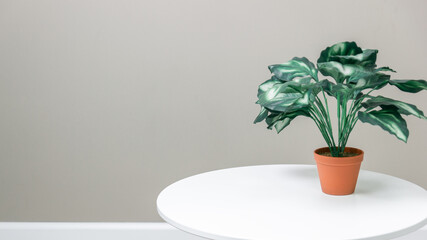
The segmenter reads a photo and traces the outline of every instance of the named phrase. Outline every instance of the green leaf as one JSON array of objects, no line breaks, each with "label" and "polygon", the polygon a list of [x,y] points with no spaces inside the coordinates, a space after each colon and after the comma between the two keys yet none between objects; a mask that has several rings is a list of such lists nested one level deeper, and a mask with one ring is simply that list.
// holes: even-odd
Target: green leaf
[{"label": "green leaf", "polygon": [[267,128],[271,130],[273,127],[277,122],[282,120],[286,118],[285,113],[279,112],[272,112],[265,120],[267,124]]},{"label": "green leaf", "polygon": [[383,67],[373,70],[376,72],[385,71],[389,71],[397,73],[396,72],[396,71],[386,66],[384,67]]},{"label": "green leaf", "polygon": [[296,82],[288,81],[290,82],[286,82],[272,85],[270,89],[258,96],[258,100],[256,103],[270,110],[281,112],[287,112],[302,108],[308,105],[312,98],[310,98],[311,90],[305,90],[305,86]]},{"label": "green leaf", "polygon": [[318,93],[322,91],[324,83],[320,82],[311,83],[311,84],[302,85],[301,88],[304,91],[310,91],[311,95],[311,97],[315,97]]},{"label": "green leaf", "polygon": [[380,126],[384,130],[394,135],[399,139],[406,143],[409,135],[409,131],[407,127],[406,121],[402,118],[396,107],[383,106],[383,109],[377,111],[363,112],[358,112],[358,117],[362,122],[367,123],[374,125]]},{"label": "green leaf", "polygon": [[271,65],[268,67],[271,73],[273,74],[279,79],[283,81],[291,81],[297,77],[304,77],[309,76],[317,81],[317,70],[314,65],[306,57],[300,58],[296,57],[286,63]]},{"label": "green leaf", "polygon": [[427,90],[427,81],[423,80],[391,80],[389,81],[390,85],[393,85],[397,87],[401,90],[403,91],[412,93],[416,93],[423,90]]},{"label": "green leaf", "polygon": [[258,89],[258,93],[257,95],[258,97],[263,94],[274,86],[274,85],[279,84],[283,84],[283,82],[278,79],[277,78],[273,76],[272,78],[266,81],[260,85],[259,85]]},{"label": "green leaf", "polygon": [[[367,65],[348,64],[344,64],[339,62],[332,61],[330,62],[318,63],[318,67],[320,72],[324,75],[333,77],[338,83],[343,83],[347,78],[349,83],[357,83],[359,79],[369,78],[371,82],[377,78],[386,74],[378,73],[372,69],[374,68],[368,68]],[[370,62],[365,64],[371,64]]]},{"label": "green leaf", "polygon": [[368,109],[372,109],[379,106],[393,106],[397,108],[399,113],[401,114],[408,115],[413,115],[419,118],[423,119],[427,119],[424,115],[422,111],[415,106],[415,105],[396,100],[388,98],[381,96],[375,96],[377,97],[372,97],[368,100],[363,103],[362,102],[362,106]]},{"label": "green leaf", "polygon": [[303,95],[298,93],[281,93],[283,94],[279,94],[272,99],[267,100],[264,98],[260,99],[257,103],[266,108],[274,111],[285,112],[291,111],[305,106],[305,104],[300,104],[299,105],[298,100],[302,98]]},{"label": "green leaf", "polygon": [[300,83],[302,85],[310,85],[311,79],[312,79],[310,76],[308,77],[297,78],[293,79],[293,82]]},{"label": "green leaf", "polygon": [[355,83],[354,88],[357,89],[364,90],[362,89],[374,88],[377,90],[382,88],[382,87],[386,86],[390,79],[390,75],[382,74],[383,73],[367,72],[359,72],[349,78],[349,83]]},{"label": "green leaf", "polygon": [[268,126],[267,128],[270,129],[274,126],[278,134],[279,133],[283,130],[283,129],[289,125],[292,120],[298,116],[305,116],[309,117],[310,115],[307,109],[301,109],[292,112],[286,113],[282,113],[274,112],[271,114],[266,118],[266,122]]},{"label": "green leaf", "polygon": [[321,81],[323,90],[330,96],[337,98],[338,95],[342,96],[346,96],[348,99],[352,99],[356,97],[356,95],[361,91],[353,88],[352,88],[345,84],[339,83],[335,84],[327,80],[323,80]]},{"label": "green leaf", "polygon": [[334,79],[335,79],[337,83],[341,83],[344,82],[346,76],[342,73],[345,71],[342,64],[337,62],[323,62],[317,64],[318,70],[325,76],[330,76]]},{"label": "green leaf", "polygon": [[289,118],[286,118],[277,122],[276,123],[274,126],[278,134],[279,133],[284,129],[284,128],[288,126],[293,119]]},{"label": "green leaf", "polygon": [[339,83],[343,83],[347,79],[355,74],[360,71],[373,70],[375,66],[376,57],[379,50],[367,49],[363,50],[357,46],[355,42],[342,42],[329,47],[322,51],[317,63],[318,68],[321,73],[325,76],[330,76],[335,79]]},{"label": "green leaf", "polygon": [[326,79],[319,81],[320,85],[321,83],[321,88],[327,93],[329,94],[327,95],[333,96],[332,91],[333,85],[336,85],[330,81]]},{"label": "green leaf", "polygon": [[330,61],[335,61],[345,65],[356,65],[361,66],[367,68],[373,68],[377,65],[375,65],[378,50],[370,49],[366,49],[362,51],[364,52],[354,55],[342,55],[330,56]]},{"label": "green leaf", "polygon": [[285,112],[293,109],[290,107],[299,99],[303,97],[303,94],[299,93],[282,93],[275,89],[272,89],[272,90],[265,93],[260,96],[259,97],[259,101],[258,99],[257,104],[259,104],[264,107],[275,111]]},{"label": "green leaf", "polygon": [[349,96],[353,95],[353,89],[349,88],[348,86],[344,84],[338,83],[339,84],[332,85],[332,89],[331,94],[336,97],[339,95],[342,96]]},{"label": "green leaf", "polygon": [[359,48],[355,42],[341,42],[329,47],[322,51],[318,60],[317,59],[317,64],[325,62],[334,61],[333,58],[337,56],[349,56],[356,55],[364,52],[363,51],[360,47]]},{"label": "green leaf", "polygon": [[259,114],[254,121],[254,124],[262,121],[268,116],[268,111],[265,107],[261,107],[260,113]]},{"label": "green leaf", "polygon": [[345,79],[347,79],[358,72],[363,71],[363,67],[355,65],[345,65],[338,62],[332,61],[330,62],[326,62],[318,63],[318,68],[321,73],[325,76],[330,76],[335,79],[338,83],[343,83]]}]

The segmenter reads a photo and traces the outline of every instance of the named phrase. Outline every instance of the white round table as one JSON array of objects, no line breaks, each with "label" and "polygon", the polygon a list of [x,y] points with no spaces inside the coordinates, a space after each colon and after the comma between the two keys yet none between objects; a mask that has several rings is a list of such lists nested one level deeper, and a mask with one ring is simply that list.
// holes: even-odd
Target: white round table
[{"label": "white round table", "polygon": [[157,206],[160,216],[170,224],[184,231],[206,238],[220,240],[330,240],[365,239],[373,240],[392,239],[407,234],[427,224],[427,191],[419,186],[407,181],[387,175],[368,171],[361,171],[355,193],[347,196],[333,196],[322,193],[315,165],[262,165],[227,169],[208,172],[183,179],[169,186],[160,193],[157,200]]}]

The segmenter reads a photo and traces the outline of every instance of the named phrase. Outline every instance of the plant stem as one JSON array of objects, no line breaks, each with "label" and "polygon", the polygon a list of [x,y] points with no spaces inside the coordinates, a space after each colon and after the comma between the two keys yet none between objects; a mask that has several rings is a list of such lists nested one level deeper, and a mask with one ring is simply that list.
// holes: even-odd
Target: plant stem
[{"label": "plant stem", "polygon": [[[350,134],[354,128],[358,120],[357,113],[362,107],[361,104],[364,99],[367,95],[363,95],[360,99],[357,100],[353,99],[352,104],[346,118],[347,118],[347,122],[344,127],[342,140],[341,144],[343,150],[345,147],[348,141]],[[374,89],[370,91],[371,93]]]},{"label": "plant stem", "polygon": [[347,125],[348,125],[348,118],[350,117],[347,112],[347,107],[348,95],[347,97],[345,94],[344,99],[342,99],[342,103],[340,103],[342,109],[341,122],[341,126],[339,138],[339,149],[340,155],[342,155],[344,151],[345,147],[345,144],[342,144],[345,142],[345,138],[344,138]]},{"label": "plant stem", "polygon": [[340,150],[341,146],[340,148],[341,142],[341,128],[342,130],[341,125],[342,124],[341,117],[341,96],[339,93],[337,96],[337,110],[338,124],[338,152],[340,152],[339,148]]},{"label": "plant stem", "polygon": [[353,98],[350,108],[347,108],[348,102],[348,96],[337,95],[337,106],[338,128],[338,146],[335,143],[327,99],[323,89],[322,88],[322,93],[326,107],[326,109],[319,97],[315,96],[315,102],[310,104],[310,116],[314,121],[320,131],[328,146],[333,157],[342,157],[351,132],[354,128],[358,120],[357,113],[362,107],[361,105],[364,99],[370,95],[368,94],[377,89],[377,86],[356,100],[356,97]]},{"label": "plant stem", "polygon": [[[330,118],[329,109],[326,111],[320,99],[316,96],[315,101],[318,108],[321,112],[324,118],[325,122],[327,125],[329,132],[332,137],[333,142],[335,143],[335,141],[333,137],[333,131]],[[327,105],[327,102],[324,103]]]},{"label": "plant stem", "polygon": [[318,122],[318,126],[321,131],[324,138],[327,143],[332,155],[335,156],[337,153],[337,149],[333,135],[332,128],[330,121],[327,121],[330,119],[324,108],[322,103],[321,103],[320,99],[316,98],[315,104],[311,104],[311,112],[316,118]]},{"label": "plant stem", "polygon": [[321,133],[327,144],[329,148],[333,148],[332,147],[331,141],[325,129],[323,124],[321,123],[314,110],[312,109],[314,108],[310,108],[310,115],[312,119],[313,119]]},{"label": "plant stem", "polygon": [[326,99],[325,93],[322,87],[322,92],[324,99],[325,105],[326,105],[328,120],[329,123],[332,130],[331,124],[330,113],[330,112],[329,110],[327,98]]},{"label": "plant stem", "polygon": [[354,128],[358,120],[359,119],[355,116],[357,115],[354,115],[352,121],[348,130],[345,137],[344,146],[346,145],[349,138],[350,134]]}]

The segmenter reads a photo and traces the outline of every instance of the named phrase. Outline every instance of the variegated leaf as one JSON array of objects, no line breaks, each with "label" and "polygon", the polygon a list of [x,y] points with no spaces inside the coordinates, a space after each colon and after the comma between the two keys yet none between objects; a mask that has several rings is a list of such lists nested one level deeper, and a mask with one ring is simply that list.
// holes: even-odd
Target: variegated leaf
[{"label": "variegated leaf", "polygon": [[273,113],[269,116],[267,117],[266,122],[268,125],[267,129],[272,129],[273,125],[278,133],[280,133],[283,129],[289,125],[292,120],[298,116],[305,116],[309,117],[310,115],[306,109],[301,109],[299,110],[294,111],[287,113]]},{"label": "variegated leaf", "polygon": [[330,56],[330,61],[335,61],[345,65],[356,65],[361,66],[365,68],[373,68],[377,65],[375,64],[378,51],[379,50],[371,49],[366,49],[362,51],[364,52],[354,55],[340,55]]},{"label": "variegated leaf", "polygon": [[318,63],[318,68],[321,73],[325,76],[330,76],[335,79],[338,83],[342,83],[351,76],[363,70],[363,67],[356,65],[345,65],[341,63],[333,61],[329,61],[331,62],[326,62]]},{"label": "variegated leaf", "polygon": [[306,57],[300,58],[296,57],[286,63],[271,65],[268,67],[271,73],[279,79],[283,81],[291,81],[298,77],[305,77],[309,76],[317,81],[317,70],[314,65]]},{"label": "variegated leaf", "polygon": [[259,85],[258,89],[258,93],[257,95],[258,97],[273,87],[274,85],[279,84],[283,84],[283,82],[273,76],[272,78]]},{"label": "variegated leaf", "polygon": [[386,66],[385,67],[381,67],[377,69],[373,70],[376,72],[387,71],[396,72],[396,71]]},{"label": "variegated leaf", "polygon": [[261,107],[260,113],[259,114],[254,121],[254,123],[257,123],[263,121],[268,115],[268,111],[265,107]]},{"label": "variegated leaf", "polygon": [[415,93],[416,93],[423,90],[427,90],[427,81],[423,80],[390,80],[389,83],[397,87],[401,90],[406,92]]},{"label": "variegated leaf", "polygon": [[328,47],[322,51],[318,60],[317,59],[317,63],[321,63],[326,62],[333,61],[332,58],[336,56],[349,56],[356,55],[364,52],[363,51],[360,47],[359,48],[355,42],[341,42]]},{"label": "variegated leaf", "polygon": [[417,117],[422,119],[426,119],[423,112],[415,106],[415,105],[396,100],[388,98],[381,96],[375,96],[377,97],[372,97],[368,100],[363,103],[362,104],[363,107],[369,109],[374,109],[375,107],[382,106],[393,106],[397,108],[399,113],[406,115],[413,115]]},{"label": "variegated leaf", "polygon": [[380,110],[376,111],[363,112],[359,111],[358,115],[358,119],[365,123],[369,123],[373,125],[377,125],[391,134],[395,135],[399,139],[406,143],[409,135],[409,131],[407,127],[406,121],[402,118],[396,107],[387,106]]}]

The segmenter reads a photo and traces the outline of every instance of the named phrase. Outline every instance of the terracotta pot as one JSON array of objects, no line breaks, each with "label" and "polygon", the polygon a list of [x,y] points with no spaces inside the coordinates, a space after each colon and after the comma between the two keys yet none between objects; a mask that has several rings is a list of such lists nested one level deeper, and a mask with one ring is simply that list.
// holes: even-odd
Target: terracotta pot
[{"label": "terracotta pot", "polygon": [[348,195],[353,193],[355,189],[360,168],[363,159],[364,153],[362,150],[356,148],[346,147],[344,152],[349,152],[358,154],[356,156],[346,157],[334,157],[321,155],[321,153],[330,152],[328,147],[323,148],[319,148],[314,151],[314,157],[316,161],[319,176],[322,190],[324,193],[332,195]]}]

